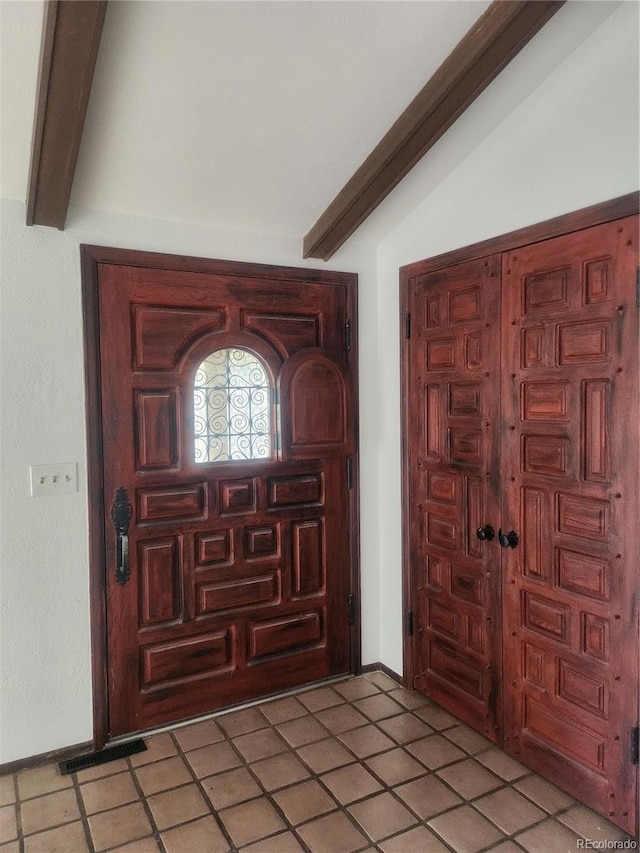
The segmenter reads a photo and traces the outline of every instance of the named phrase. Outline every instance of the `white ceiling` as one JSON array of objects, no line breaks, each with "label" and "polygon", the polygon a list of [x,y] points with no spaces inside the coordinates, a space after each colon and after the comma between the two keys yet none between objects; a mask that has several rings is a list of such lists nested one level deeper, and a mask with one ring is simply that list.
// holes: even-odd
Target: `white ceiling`
[{"label": "white ceiling", "polygon": [[[486,0],[444,2],[295,0],[267,2],[121,0],[109,4],[70,205],[82,208],[212,224],[229,228],[302,237],[487,5]],[[24,200],[26,194],[42,13],[42,2],[2,0],[2,196]]]}]

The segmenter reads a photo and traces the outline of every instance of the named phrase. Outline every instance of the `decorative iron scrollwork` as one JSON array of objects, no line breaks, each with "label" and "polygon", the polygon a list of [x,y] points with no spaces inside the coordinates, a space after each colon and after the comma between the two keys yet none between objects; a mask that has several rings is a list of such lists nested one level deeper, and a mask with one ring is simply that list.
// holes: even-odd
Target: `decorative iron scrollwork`
[{"label": "decorative iron scrollwork", "polygon": [[116,491],[114,500],[110,508],[110,515],[116,534],[116,564],[115,575],[117,583],[124,585],[130,577],[128,538],[128,532],[133,510],[126,491],[123,487],[119,487]]}]

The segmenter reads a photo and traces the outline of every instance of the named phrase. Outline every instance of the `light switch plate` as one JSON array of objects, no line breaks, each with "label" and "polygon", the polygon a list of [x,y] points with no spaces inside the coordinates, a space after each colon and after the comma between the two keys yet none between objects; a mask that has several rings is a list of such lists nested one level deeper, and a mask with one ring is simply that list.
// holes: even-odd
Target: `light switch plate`
[{"label": "light switch plate", "polygon": [[31,497],[36,497],[77,492],[78,488],[77,471],[77,463],[51,463],[53,464],[34,465],[30,466]]}]

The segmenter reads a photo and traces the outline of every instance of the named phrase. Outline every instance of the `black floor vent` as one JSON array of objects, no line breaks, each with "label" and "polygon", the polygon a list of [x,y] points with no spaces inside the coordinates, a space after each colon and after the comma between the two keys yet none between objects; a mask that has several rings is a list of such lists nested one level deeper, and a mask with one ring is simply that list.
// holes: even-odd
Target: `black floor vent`
[{"label": "black floor vent", "polygon": [[62,775],[67,775],[76,771],[99,765],[148,750],[145,743],[141,738],[136,740],[124,743],[120,745],[109,747],[94,753],[65,761],[59,762],[59,770]]}]

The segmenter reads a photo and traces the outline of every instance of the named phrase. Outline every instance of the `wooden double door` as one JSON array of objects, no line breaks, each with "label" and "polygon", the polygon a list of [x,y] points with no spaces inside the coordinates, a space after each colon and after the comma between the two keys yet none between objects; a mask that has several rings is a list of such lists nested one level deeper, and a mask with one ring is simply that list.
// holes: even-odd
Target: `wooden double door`
[{"label": "wooden double door", "polygon": [[527,245],[446,264],[418,263],[402,270],[408,334],[404,349],[406,500],[406,594],[414,629],[406,644],[408,671],[416,686],[532,768],[632,833],[636,829],[637,773],[633,751],[638,721],[638,309],[637,305],[638,217],[634,215]]},{"label": "wooden double door", "polygon": [[357,510],[354,487],[355,423],[355,329],[356,279],[354,275],[210,261],[83,247],[88,359],[94,668],[97,741],[191,716],[351,670],[357,661],[356,605]]}]

